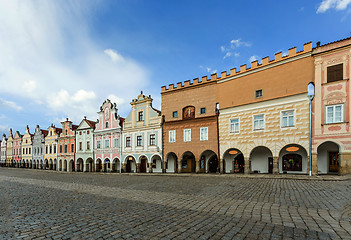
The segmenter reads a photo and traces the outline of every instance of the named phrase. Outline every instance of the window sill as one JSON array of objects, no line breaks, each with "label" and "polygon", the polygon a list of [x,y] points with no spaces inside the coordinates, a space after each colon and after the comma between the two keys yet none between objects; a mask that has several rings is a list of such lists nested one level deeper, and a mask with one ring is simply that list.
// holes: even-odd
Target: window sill
[{"label": "window sill", "polygon": [[347,78],[345,79],[339,80],[331,82],[326,82],[321,84],[322,86],[326,85],[330,85],[336,83],[338,83],[344,81],[349,81],[349,78]]},{"label": "window sill", "polygon": [[349,123],[347,120],[346,122],[342,122],[332,123],[322,123],[321,126],[328,125],[339,125],[340,123],[340,125],[344,124],[348,124]]}]

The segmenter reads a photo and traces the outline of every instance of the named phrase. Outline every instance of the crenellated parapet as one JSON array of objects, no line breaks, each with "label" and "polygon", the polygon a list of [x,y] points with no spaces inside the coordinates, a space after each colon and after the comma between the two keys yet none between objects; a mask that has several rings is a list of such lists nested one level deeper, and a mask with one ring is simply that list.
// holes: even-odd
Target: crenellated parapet
[{"label": "crenellated parapet", "polygon": [[207,76],[203,76],[201,79],[197,78],[193,79],[193,81],[189,80],[183,82],[179,82],[175,85],[171,83],[168,87],[164,86],[161,87],[161,94],[189,87],[200,86],[204,84],[216,82],[223,79],[235,76],[242,74],[265,67],[299,56],[312,52],[312,42],[308,42],[303,45],[303,50],[298,52],[296,47],[290,48],[288,51],[288,55],[283,56],[282,52],[275,53],[274,59],[270,60],[268,56],[263,58],[260,64],[257,59],[251,63],[251,67],[249,67],[245,64],[240,66],[240,69],[232,68],[229,73],[226,71],[221,72],[220,76],[217,75],[217,73],[211,74],[210,78]]}]

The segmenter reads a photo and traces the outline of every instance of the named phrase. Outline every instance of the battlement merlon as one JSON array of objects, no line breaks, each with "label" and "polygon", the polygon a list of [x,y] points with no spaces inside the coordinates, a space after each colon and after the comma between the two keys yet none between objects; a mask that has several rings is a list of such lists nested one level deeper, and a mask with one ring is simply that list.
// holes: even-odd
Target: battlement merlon
[{"label": "battlement merlon", "polygon": [[288,55],[283,56],[282,52],[275,53],[273,60],[269,60],[269,56],[263,57],[260,64],[257,59],[251,63],[251,67],[249,67],[245,64],[240,66],[240,70],[238,72],[236,68],[230,69],[230,73],[228,75],[226,71],[221,72],[220,76],[218,77],[217,73],[211,74],[210,78],[207,76],[203,76],[199,82],[199,78],[195,78],[192,82],[189,80],[184,81],[184,83],[178,82],[175,88],[174,84],[170,84],[167,89],[167,86],[161,86],[161,94],[172,91],[186,88],[204,84],[211,82],[215,82],[226,78],[244,73],[250,71],[254,69],[258,69],[265,66],[297,56],[307,53],[312,52],[313,47],[312,46],[312,42],[308,42],[303,45],[303,50],[297,53],[297,48],[293,47],[288,50]]}]

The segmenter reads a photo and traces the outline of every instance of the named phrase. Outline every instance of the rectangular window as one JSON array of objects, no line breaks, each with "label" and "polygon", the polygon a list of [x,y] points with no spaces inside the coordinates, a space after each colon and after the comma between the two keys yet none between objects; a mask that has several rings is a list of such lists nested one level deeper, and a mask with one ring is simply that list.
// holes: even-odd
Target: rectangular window
[{"label": "rectangular window", "polygon": [[184,142],[190,142],[191,140],[191,129],[184,129]]},{"label": "rectangular window", "polygon": [[62,145],[60,145],[60,153],[62,153]]},{"label": "rectangular window", "polygon": [[105,141],[105,148],[109,148],[110,146],[110,141],[111,140],[107,139]]},{"label": "rectangular window", "polygon": [[23,147],[23,154],[25,154],[25,149]]},{"label": "rectangular window", "polygon": [[119,140],[120,139],[116,138],[114,140],[114,147],[117,148],[119,147]]},{"label": "rectangular window", "polygon": [[68,152],[68,148],[67,145],[64,145],[64,153],[67,153]]},{"label": "rectangular window", "polygon": [[155,146],[156,145],[156,141],[155,134],[151,134],[150,136],[150,140],[149,145],[151,146]]},{"label": "rectangular window", "polygon": [[90,150],[90,141],[87,141],[87,150]]},{"label": "rectangular window", "polygon": [[54,145],[54,154],[56,154],[56,145]]},{"label": "rectangular window", "polygon": [[142,136],[137,136],[137,146],[142,146]]},{"label": "rectangular window", "polygon": [[31,148],[29,148],[29,154],[31,154]]},{"label": "rectangular window", "polygon": [[90,132],[88,129],[87,132],[88,136]]},{"label": "rectangular window", "polygon": [[237,119],[231,119],[230,122],[230,132],[235,133],[239,132],[239,118],[235,118]]},{"label": "rectangular window", "polygon": [[126,147],[131,147],[131,137],[126,137]]},{"label": "rectangular window", "polygon": [[341,80],[343,80],[343,64],[338,64],[333,66],[327,67],[327,83]]},{"label": "rectangular window", "polygon": [[200,114],[205,114],[206,112],[206,108],[201,108],[200,110]]},{"label": "rectangular window", "polygon": [[176,130],[170,130],[169,133],[169,142],[176,142]]},{"label": "rectangular window", "polygon": [[256,98],[260,98],[263,97],[263,91],[261,88],[260,90],[256,90],[255,95]]},{"label": "rectangular window", "polygon": [[82,151],[82,142],[79,142],[79,151]]},{"label": "rectangular window", "polygon": [[71,153],[74,153],[74,144],[71,144]]},{"label": "rectangular window", "polygon": [[101,147],[101,141],[97,141],[97,149],[100,149]]},{"label": "rectangular window", "polygon": [[336,105],[326,106],[326,123],[338,123],[343,122],[343,106],[341,103],[340,105]]},{"label": "rectangular window", "polygon": [[258,115],[254,116],[254,130],[263,130],[264,128],[264,115],[262,114],[263,115]]},{"label": "rectangular window", "polygon": [[207,141],[208,139],[208,127],[201,127],[200,130],[200,141]]},{"label": "rectangular window", "polygon": [[173,118],[177,118],[178,116],[178,112],[177,111],[173,111]]},{"label": "rectangular window", "polygon": [[293,127],[295,123],[294,122],[294,110],[289,110],[287,111],[282,111],[282,127]]},{"label": "rectangular window", "polygon": [[48,146],[46,144],[46,151],[45,151],[47,155],[48,153]]},{"label": "rectangular window", "polygon": [[143,111],[139,111],[141,112],[138,112],[138,121],[143,121]]}]

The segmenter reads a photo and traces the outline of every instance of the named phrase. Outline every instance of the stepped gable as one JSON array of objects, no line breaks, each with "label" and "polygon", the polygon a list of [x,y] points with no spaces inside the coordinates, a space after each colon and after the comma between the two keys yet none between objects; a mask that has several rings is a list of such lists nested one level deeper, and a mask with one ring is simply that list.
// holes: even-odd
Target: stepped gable
[{"label": "stepped gable", "polygon": [[210,78],[203,76],[200,81],[199,78],[195,78],[192,82],[189,80],[183,82],[185,83],[179,82],[175,85],[171,83],[168,87],[164,86],[161,87],[161,94],[182,89],[189,87],[198,86],[203,84],[216,82],[220,80],[245,73],[254,70],[291,58],[307,53],[312,52],[313,48],[312,47],[312,42],[308,42],[303,45],[303,50],[298,52],[296,47],[290,48],[288,51],[288,55],[283,56],[281,51],[275,54],[275,58],[273,60],[269,60],[269,56],[262,58],[262,63],[260,64],[258,60],[251,62],[251,66],[249,69],[246,64],[240,66],[239,72],[236,68],[230,69],[230,72],[225,71],[221,72],[220,76],[217,75],[217,73],[211,74]]}]

